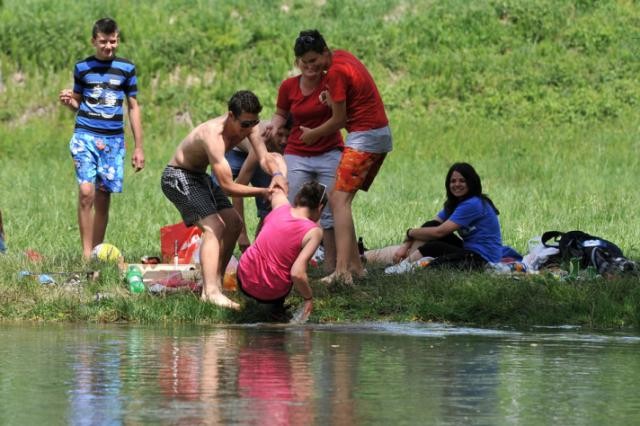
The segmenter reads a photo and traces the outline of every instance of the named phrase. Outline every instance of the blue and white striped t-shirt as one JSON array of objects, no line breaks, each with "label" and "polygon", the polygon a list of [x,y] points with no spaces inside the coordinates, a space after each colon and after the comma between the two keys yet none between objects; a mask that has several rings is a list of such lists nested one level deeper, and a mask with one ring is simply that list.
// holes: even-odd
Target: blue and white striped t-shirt
[{"label": "blue and white striped t-shirt", "polygon": [[124,134],[123,109],[123,104],[126,97],[135,97],[137,93],[137,82],[135,66],[132,62],[126,59],[117,57],[106,61],[98,60],[94,55],[76,63],[74,70],[74,92],[81,94],[80,106],[77,112],[75,130],[101,135],[119,136]]}]

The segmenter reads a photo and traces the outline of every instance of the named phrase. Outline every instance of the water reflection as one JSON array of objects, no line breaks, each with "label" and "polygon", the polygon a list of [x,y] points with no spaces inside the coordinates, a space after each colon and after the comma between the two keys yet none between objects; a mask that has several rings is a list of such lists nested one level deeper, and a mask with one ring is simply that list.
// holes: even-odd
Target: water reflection
[{"label": "water reflection", "polygon": [[173,327],[99,326],[93,327],[0,325],[0,338],[11,343],[0,348],[0,424],[39,424],[62,418],[62,424],[237,424],[264,425],[353,424],[461,424],[530,423],[556,424],[613,423],[635,422],[640,412],[640,397],[636,389],[640,377],[639,336],[587,334],[572,329],[538,330],[527,332],[457,328],[442,325],[376,324],[344,326],[313,325],[301,327],[256,326],[216,328],[210,327]]},{"label": "water reflection", "polygon": [[122,413],[122,401],[120,397],[122,390],[122,383],[120,379],[121,361],[121,341],[108,341],[101,344],[95,344],[95,342],[85,342],[75,347],[75,359],[70,366],[74,376],[70,388],[70,410],[72,423],[79,425],[91,425],[100,424],[103,420],[103,413]]},{"label": "water reflection", "polygon": [[311,403],[314,390],[313,377],[309,368],[310,364],[311,341],[309,332],[299,333],[289,346],[288,334],[278,332],[274,333],[246,334],[240,343],[237,360],[238,372],[238,393],[243,402],[243,409],[248,415],[251,424],[264,424],[265,419],[271,424],[285,425],[292,424],[298,425],[311,423],[313,407],[307,406]]}]

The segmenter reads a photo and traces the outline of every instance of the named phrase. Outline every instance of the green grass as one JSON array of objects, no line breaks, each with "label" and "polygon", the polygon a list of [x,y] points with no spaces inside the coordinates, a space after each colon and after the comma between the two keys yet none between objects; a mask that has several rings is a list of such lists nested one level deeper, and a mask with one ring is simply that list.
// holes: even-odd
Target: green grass
[{"label": "green grass", "polygon": [[[293,71],[292,43],[299,30],[318,27],[332,47],[349,49],[363,59],[376,79],[389,114],[395,145],[370,192],[358,194],[354,206],[357,231],[371,248],[399,242],[403,230],[435,215],[444,200],[443,179],[451,162],[470,161],[482,176],[484,189],[500,208],[504,242],[526,253],[528,240],[548,230],[582,230],[615,241],[630,258],[640,258],[640,229],[637,225],[640,144],[638,137],[640,8],[631,1],[426,1],[378,0],[364,3],[353,1],[139,1],[87,2],[28,0],[0,0],[0,207],[4,217],[9,253],[0,257],[0,317],[45,320],[98,321],[169,321],[220,322],[252,319],[222,312],[189,296],[131,298],[122,287],[118,274],[105,267],[101,279],[74,295],[16,280],[18,270],[60,270],[80,268],[80,249],[75,210],[77,190],[67,145],[74,125],[71,113],[56,104],[59,89],[71,86],[72,63],[91,54],[90,29],[94,20],[107,14],[117,19],[124,33],[120,53],[138,64],[147,168],[137,175],[127,170],[124,193],[113,198],[107,240],[121,249],[130,262],[159,252],[159,227],[179,221],[178,213],[159,190],[160,173],[189,126],[181,119],[187,116],[195,123],[224,112],[227,99],[237,89],[250,88],[260,96],[267,119],[272,114],[279,82]],[[322,288],[313,321],[337,321],[358,319],[439,320],[485,324],[577,323],[592,326],[639,325],[637,280],[572,284],[537,278],[520,282],[484,275],[423,273],[405,277],[384,277],[374,271],[371,278],[355,289],[341,288],[325,292]],[[30,265],[22,253],[31,247],[45,256],[44,265]],[[95,292],[113,292],[117,296],[105,302],[92,302]],[[246,204],[249,229],[256,228],[252,201]]]}]

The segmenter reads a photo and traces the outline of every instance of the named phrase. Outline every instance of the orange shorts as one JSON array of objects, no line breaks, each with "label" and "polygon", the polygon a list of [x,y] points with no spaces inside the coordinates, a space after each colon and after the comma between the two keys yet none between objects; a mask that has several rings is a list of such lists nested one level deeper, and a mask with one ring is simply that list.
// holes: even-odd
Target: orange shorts
[{"label": "orange shorts", "polygon": [[335,190],[346,192],[355,192],[359,190],[367,191],[377,174],[386,156],[386,153],[373,153],[355,150],[349,147],[345,147],[339,164],[337,168],[336,175]]}]

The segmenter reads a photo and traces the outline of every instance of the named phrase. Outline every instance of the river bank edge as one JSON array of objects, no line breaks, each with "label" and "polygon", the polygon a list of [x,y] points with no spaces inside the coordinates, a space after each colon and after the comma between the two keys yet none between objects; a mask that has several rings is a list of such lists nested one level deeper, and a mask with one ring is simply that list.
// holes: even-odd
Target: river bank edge
[{"label": "river bank edge", "polygon": [[[436,322],[457,325],[486,327],[577,326],[589,329],[640,329],[640,280],[634,275],[611,278],[577,276],[571,279],[550,274],[515,274],[499,275],[483,272],[469,272],[422,270],[400,275],[385,275],[382,268],[370,267],[368,276],[352,285],[340,284],[326,286],[318,280],[322,273],[317,269],[311,271],[314,296],[314,309],[309,323],[336,323],[374,321],[401,322]],[[223,309],[200,301],[199,295],[192,291],[131,294],[116,265],[101,265],[97,278],[79,277],[44,285],[35,277],[21,277],[6,271],[0,273],[0,320],[13,321],[114,323],[119,322],[146,323],[227,324],[282,321],[273,318],[268,307],[249,300],[240,292],[227,292],[229,296],[243,306],[239,312]],[[293,312],[302,301],[294,292],[287,300]]]}]

